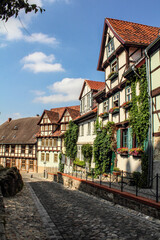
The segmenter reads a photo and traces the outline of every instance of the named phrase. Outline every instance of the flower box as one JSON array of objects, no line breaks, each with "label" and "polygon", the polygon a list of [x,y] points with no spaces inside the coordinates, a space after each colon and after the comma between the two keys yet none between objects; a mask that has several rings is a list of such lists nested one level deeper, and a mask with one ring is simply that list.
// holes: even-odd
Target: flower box
[{"label": "flower box", "polygon": [[143,152],[144,151],[140,148],[132,148],[131,150],[130,148],[129,154],[135,157],[141,157],[141,155]]},{"label": "flower box", "polygon": [[104,112],[104,113],[99,114],[99,117],[103,118],[107,118],[109,115],[109,113],[108,112]]},{"label": "flower box", "polygon": [[112,80],[116,78],[118,76],[118,72],[111,72],[108,76],[108,80]]},{"label": "flower box", "polygon": [[117,151],[117,153],[121,155],[128,156],[128,148],[124,147],[120,148],[118,148]]},{"label": "flower box", "polygon": [[127,101],[129,102],[124,102],[122,105],[123,110],[124,109],[127,109],[131,107],[132,105],[132,101]]},{"label": "flower box", "polygon": [[119,107],[114,107],[110,109],[109,112],[113,114],[118,113],[119,113]]}]

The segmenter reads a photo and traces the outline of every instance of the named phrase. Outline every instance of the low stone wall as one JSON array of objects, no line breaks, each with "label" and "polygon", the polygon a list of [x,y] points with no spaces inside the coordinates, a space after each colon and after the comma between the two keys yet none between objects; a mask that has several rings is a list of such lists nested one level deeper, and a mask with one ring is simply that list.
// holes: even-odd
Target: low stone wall
[{"label": "low stone wall", "polygon": [[160,203],[156,203],[155,201],[142,197],[138,197],[130,193],[124,192],[119,191],[119,190],[100,185],[100,184],[95,183],[81,179],[62,173],[57,172],[57,176],[54,177],[54,181],[62,184],[67,187],[69,187],[73,189],[82,191],[107,200],[115,203],[135,210],[143,213],[147,215],[155,217],[159,219],[160,219]]},{"label": "low stone wall", "polygon": [[5,211],[3,201],[3,197],[1,191],[1,187],[0,190],[0,239],[2,240],[6,240],[5,233],[5,226],[4,228],[5,222]]}]

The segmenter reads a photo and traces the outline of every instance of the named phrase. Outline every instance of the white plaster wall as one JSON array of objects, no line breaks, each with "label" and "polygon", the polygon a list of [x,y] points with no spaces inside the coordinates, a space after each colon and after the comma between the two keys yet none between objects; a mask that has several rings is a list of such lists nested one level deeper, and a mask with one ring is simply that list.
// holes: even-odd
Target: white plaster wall
[{"label": "white plaster wall", "polygon": [[160,85],[160,68],[158,69],[152,73],[151,74],[151,85],[152,89],[150,90],[153,90],[159,87]]},{"label": "white plaster wall", "polygon": [[139,50],[132,55],[129,59],[132,61],[137,61],[141,56],[141,49]]},{"label": "white plaster wall", "polygon": [[119,154],[117,154],[117,159],[118,159],[117,163],[117,167],[121,169],[120,170],[126,171],[128,172],[132,172],[136,171],[141,172],[141,160],[139,158],[131,156],[127,157],[123,157]]},{"label": "white plaster wall", "polygon": [[151,65],[150,68],[151,66],[151,71],[160,65],[160,50],[158,51],[153,55],[152,54],[150,61]]},{"label": "white plaster wall", "polygon": [[111,89],[117,86],[118,84],[118,78],[114,78],[116,79],[111,80]]},{"label": "white plaster wall", "polygon": [[118,64],[120,69],[125,63],[126,65],[126,52],[124,51],[119,55],[118,60]]}]

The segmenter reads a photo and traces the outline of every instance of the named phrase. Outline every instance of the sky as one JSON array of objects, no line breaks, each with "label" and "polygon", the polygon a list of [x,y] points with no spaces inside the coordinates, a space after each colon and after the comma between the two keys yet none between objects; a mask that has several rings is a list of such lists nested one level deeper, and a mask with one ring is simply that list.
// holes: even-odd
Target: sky
[{"label": "sky", "polygon": [[55,107],[78,105],[80,100],[78,100],[84,79],[88,79],[98,81],[104,81],[104,73],[97,71],[97,67],[104,23],[106,17],[129,21],[153,26],[160,27],[160,16],[159,12],[160,6],[160,1],[138,0],[131,1],[127,0],[64,0],[28,0],[42,7],[47,11],[41,13],[30,13],[26,14],[22,11],[17,19],[12,18],[6,23],[0,20],[0,57],[1,55],[0,67],[0,125],[10,117],[14,119],[39,115],[43,113],[44,109],[48,110]]}]

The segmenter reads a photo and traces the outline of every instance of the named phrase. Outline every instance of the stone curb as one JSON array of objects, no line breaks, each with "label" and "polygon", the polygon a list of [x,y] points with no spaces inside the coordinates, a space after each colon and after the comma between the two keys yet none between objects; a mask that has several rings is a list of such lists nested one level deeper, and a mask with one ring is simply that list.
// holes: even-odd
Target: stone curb
[{"label": "stone curb", "polygon": [[62,240],[63,238],[58,230],[56,226],[52,221],[48,214],[41,203],[40,202],[32,188],[30,184],[26,182],[27,186],[28,186],[31,193],[32,197],[39,212],[43,223],[45,227],[47,235],[48,235],[48,239],[55,240]]}]

